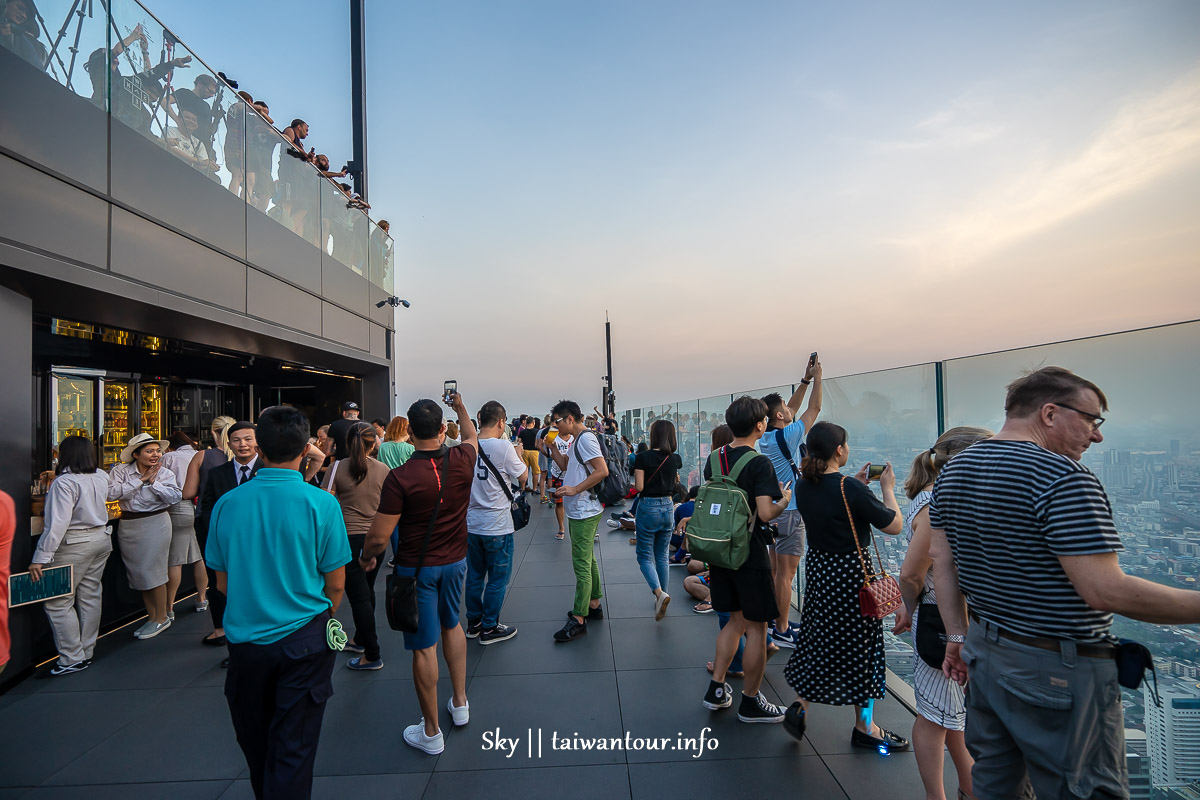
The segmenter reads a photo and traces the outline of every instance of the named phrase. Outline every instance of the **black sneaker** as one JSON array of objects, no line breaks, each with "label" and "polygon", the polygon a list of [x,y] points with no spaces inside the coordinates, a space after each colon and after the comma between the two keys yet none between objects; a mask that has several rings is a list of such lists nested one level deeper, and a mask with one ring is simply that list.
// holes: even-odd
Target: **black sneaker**
[{"label": "black sneaker", "polygon": [[505,625],[501,623],[497,622],[496,626],[488,630],[483,630],[479,635],[479,640],[481,645],[487,645],[507,640],[513,638],[518,632],[517,628]]},{"label": "black sneaker", "polygon": [[752,697],[743,693],[738,713],[738,720],[747,723],[779,723],[785,720],[785,711],[767,700],[760,692]]},{"label": "black sneaker", "polygon": [[482,618],[473,621],[468,620],[465,634],[466,638],[471,639],[479,637],[482,631]]},{"label": "black sneaker", "polygon": [[567,621],[563,628],[554,634],[554,640],[559,643],[573,641],[587,633],[586,619],[583,623],[578,622],[570,612],[567,616]]},{"label": "black sneaker", "polygon": [[590,608],[586,618],[588,620],[599,620],[604,619],[604,613],[601,605],[594,608]]},{"label": "black sneaker", "polygon": [[797,740],[802,740],[806,729],[806,713],[801,703],[796,700],[784,713],[784,718],[783,725],[786,732]]},{"label": "black sneaker", "polygon": [[876,750],[882,754],[886,754],[895,751],[907,750],[910,746],[909,741],[894,733],[881,728],[882,737],[871,736],[854,728],[852,735],[852,746],[862,748]]},{"label": "black sneaker", "polygon": [[710,681],[710,685],[701,705],[710,710],[717,710],[730,707],[732,703],[732,687],[727,683],[722,684],[715,681]]}]

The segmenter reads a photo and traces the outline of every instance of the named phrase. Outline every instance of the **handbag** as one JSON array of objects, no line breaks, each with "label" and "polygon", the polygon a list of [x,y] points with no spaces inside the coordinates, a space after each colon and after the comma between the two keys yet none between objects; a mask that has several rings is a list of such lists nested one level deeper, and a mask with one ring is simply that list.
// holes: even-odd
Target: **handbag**
[{"label": "handbag", "polygon": [[946,652],[946,630],[937,603],[920,602],[918,608],[916,634],[914,638],[915,648],[919,657],[933,669],[941,671]]},{"label": "handbag", "polygon": [[531,516],[531,509],[523,493],[519,497],[515,497],[509,486],[492,462],[482,447],[482,442],[478,442],[479,455],[489,470],[496,478],[509,501],[514,531],[519,531],[527,525]]},{"label": "handbag", "polygon": [[[860,610],[863,616],[882,619],[897,611],[903,602],[900,588],[896,579],[887,574],[876,547],[875,552],[879,569],[878,573],[871,573],[859,542],[853,517],[845,491],[845,485],[847,478],[843,476],[840,483],[841,491],[851,528],[856,550],[863,570],[864,583],[859,592]],[[873,536],[869,530],[869,547],[874,545]]]},{"label": "handbag", "polygon": [[[388,575],[386,581],[385,604],[386,617],[390,628],[397,631],[409,633],[417,633],[419,624],[419,613],[417,593],[417,579],[424,562],[432,533],[434,529],[441,503],[443,491],[443,483],[439,477],[439,489],[436,503],[428,524],[417,567],[413,576],[401,576],[394,573]],[[442,460],[442,473],[447,474],[449,463],[449,449],[445,448]]]}]

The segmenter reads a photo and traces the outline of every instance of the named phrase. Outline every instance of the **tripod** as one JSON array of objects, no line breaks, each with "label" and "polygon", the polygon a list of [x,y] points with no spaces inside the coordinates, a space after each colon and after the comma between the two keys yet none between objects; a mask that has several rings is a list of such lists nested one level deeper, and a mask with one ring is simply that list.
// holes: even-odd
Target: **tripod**
[{"label": "tripod", "polygon": [[[94,0],[73,0],[72,6],[68,11],[58,32],[54,37],[44,65],[57,80],[73,91],[74,70],[79,50],[79,45],[85,18],[94,18]],[[76,17],[73,42],[66,47],[70,54],[70,64],[64,63],[60,48],[72,24],[72,17]],[[106,0],[99,0],[103,12],[119,43],[123,38],[109,12]],[[38,11],[37,20],[48,41],[51,41],[51,33],[43,16]],[[136,73],[137,69],[126,48],[121,48],[131,69]],[[55,61],[63,72],[61,79],[53,67]]]}]

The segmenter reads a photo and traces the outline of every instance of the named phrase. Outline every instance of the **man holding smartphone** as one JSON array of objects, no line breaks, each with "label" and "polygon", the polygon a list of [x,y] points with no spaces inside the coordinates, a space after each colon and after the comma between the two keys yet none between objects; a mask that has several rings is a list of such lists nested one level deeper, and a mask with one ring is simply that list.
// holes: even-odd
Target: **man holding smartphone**
[{"label": "man holding smartphone", "polygon": [[[769,427],[759,443],[759,450],[770,458],[778,479],[785,484],[797,482],[804,449],[804,437],[819,416],[822,400],[822,367],[817,353],[813,351],[799,386],[786,403],[778,393],[772,393],[762,398],[768,407]],[[771,551],[771,567],[779,615],[770,625],[769,640],[780,647],[795,649],[798,644],[799,625],[789,623],[792,577],[796,575],[805,551],[805,528],[793,495],[786,511],[777,518],[778,534]],[[812,394],[804,413],[795,417],[811,384]]]}]

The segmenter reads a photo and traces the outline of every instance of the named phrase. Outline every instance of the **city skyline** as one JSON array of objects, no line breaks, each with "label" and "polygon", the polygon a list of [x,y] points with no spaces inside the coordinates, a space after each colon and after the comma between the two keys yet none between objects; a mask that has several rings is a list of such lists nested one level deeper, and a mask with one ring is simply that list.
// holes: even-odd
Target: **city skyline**
[{"label": "city skyline", "polygon": [[[844,374],[1188,319],[1199,291],[1200,45],[1200,5],[1087,3],[957,8],[760,4],[749,9],[714,3],[607,4],[602,8],[515,2],[500,4],[368,4],[368,71],[373,214],[394,222],[400,294],[414,304],[397,315],[400,408],[455,377],[473,403],[495,396],[516,410],[535,411],[560,397],[599,398],[605,310],[613,320],[615,382],[621,407],[712,393],[716,380],[701,364],[721,363],[723,385],[762,385],[792,367],[752,354],[766,341],[795,343],[793,363],[819,349],[831,373]],[[312,143],[339,163],[349,155],[349,76],[346,10],[300,2],[296,15],[218,1],[211,15],[165,0],[153,9],[208,61],[270,101],[278,124],[298,115],[313,123]],[[737,309],[748,322],[720,330],[710,322],[731,292],[747,298]],[[260,34],[257,47],[231,46],[229,18]],[[542,365],[554,380],[529,381],[518,363]]]}]

